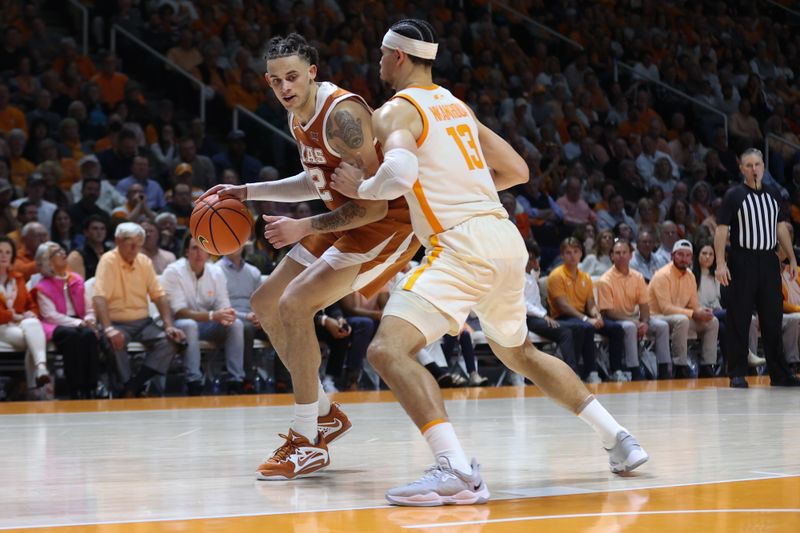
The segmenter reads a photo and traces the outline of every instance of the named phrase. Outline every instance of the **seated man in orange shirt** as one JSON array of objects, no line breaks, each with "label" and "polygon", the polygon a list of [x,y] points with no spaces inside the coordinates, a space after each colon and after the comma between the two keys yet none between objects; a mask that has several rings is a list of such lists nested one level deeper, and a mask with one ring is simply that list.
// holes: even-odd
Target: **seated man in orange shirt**
[{"label": "seated man in orange shirt", "polygon": [[676,377],[689,377],[687,350],[688,335],[691,330],[697,332],[698,337],[702,339],[702,359],[699,373],[700,377],[713,377],[713,366],[717,360],[717,343],[719,324],[711,309],[701,307],[698,300],[696,280],[691,270],[693,251],[691,243],[683,238],[675,242],[672,249],[672,262],[659,269],[653,276],[648,289],[649,306],[654,317],[662,319],[669,324],[671,335],[671,347]]},{"label": "seated man in orange shirt", "polygon": [[607,336],[609,340],[610,368],[611,379],[618,381],[622,375],[621,368],[624,336],[622,326],[618,323],[605,324],[594,300],[592,281],[588,274],[579,270],[578,265],[582,255],[582,246],[576,238],[570,237],[562,241],[560,248],[563,264],[553,270],[547,278],[549,314],[565,327],[570,328],[573,332],[576,346],[582,346],[583,366],[583,377],[587,383],[599,383],[601,380],[597,371],[594,338],[595,332]]},{"label": "seated man in orange shirt", "polygon": [[596,283],[598,291],[598,306],[607,323],[618,322],[623,329],[625,345],[625,363],[634,380],[642,378],[639,368],[639,345],[638,340],[649,334],[655,337],[655,348],[657,360],[666,377],[669,360],[669,327],[666,321],[650,317],[647,287],[643,275],[629,266],[634,248],[628,240],[618,239],[613,245],[611,257],[613,267],[606,271]]}]

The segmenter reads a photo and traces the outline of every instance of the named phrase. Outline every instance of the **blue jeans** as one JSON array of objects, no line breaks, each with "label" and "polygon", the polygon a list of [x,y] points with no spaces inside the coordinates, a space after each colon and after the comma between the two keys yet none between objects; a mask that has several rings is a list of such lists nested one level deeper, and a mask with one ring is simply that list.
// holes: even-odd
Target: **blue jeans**
[{"label": "blue jeans", "polygon": [[587,377],[589,373],[597,371],[596,357],[594,339],[594,334],[598,333],[608,338],[609,342],[610,368],[611,372],[622,369],[622,361],[624,349],[624,333],[621,323],[609,320],[604,320],[604,326],[598,330],[590,323],[574,317],[561,317],[556,319],[565,326],[570,328],[574,332],[576,346],[580,346],[583,359],[583,378]]},{"label": "blue jeans", "polygon": [[202,381],[200,340],[210,341],[216,343],[224,342],[224,349],[227,369],[232,381],[241,381],[245,378],[243,364],[244,340],[244,327],[242,321],[238,318],[229,326],[225,326],[215,321],[197,322],[192,319],[179,319],[175,321],[175,326],[183,331],[186,335],[187,347],[184,353],[184,367],[187,382]]}]

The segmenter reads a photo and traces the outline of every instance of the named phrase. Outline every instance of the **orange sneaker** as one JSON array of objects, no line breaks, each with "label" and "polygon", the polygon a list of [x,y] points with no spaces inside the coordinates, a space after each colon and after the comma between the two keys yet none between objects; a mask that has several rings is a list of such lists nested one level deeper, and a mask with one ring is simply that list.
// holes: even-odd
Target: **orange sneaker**
[{"label": "orange sneaker", "polygon": [[323,434],[326,444],[330,444],[341,437],[351,429],[352,425],[345,413],[341,409],[338,403],[332,401],[330,411],[327,415],[318,417],[318,431]]},{"label": "orange sneaker", "polygon": [[257,469],[256,476],[258,480],[288,480],[305,477],[329,465],[330,463],[326,442],[321,432],[317,436],[318,444],[313,444],[305,437],[296,433],[290,429],[288,435],[278,434],[282,438],[286,439],[285,443],[273,452],[273,456],[264,461]]}]

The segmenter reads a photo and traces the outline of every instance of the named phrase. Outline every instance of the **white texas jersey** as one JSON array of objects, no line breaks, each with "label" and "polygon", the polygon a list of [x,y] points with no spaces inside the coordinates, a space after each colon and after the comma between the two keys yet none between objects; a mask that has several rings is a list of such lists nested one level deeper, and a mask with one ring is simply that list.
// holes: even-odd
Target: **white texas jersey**
[{"label": "white texas jersey", "polygon": [[410,211],[413,228],[418,238],[426,247],[430,247],[430,238],[473,217],[490,214],[502,218],[507,218],[507,213],[501,204],[478,138],[478,125],[465,104],[454,96],[446,89],[437,85],[425,87],[413,86],[398,92],[393,98],[402,98],[415,106],[423,119],[423,130],[417,142],[419,165],[419,174],[412,191],[405,195]]}]

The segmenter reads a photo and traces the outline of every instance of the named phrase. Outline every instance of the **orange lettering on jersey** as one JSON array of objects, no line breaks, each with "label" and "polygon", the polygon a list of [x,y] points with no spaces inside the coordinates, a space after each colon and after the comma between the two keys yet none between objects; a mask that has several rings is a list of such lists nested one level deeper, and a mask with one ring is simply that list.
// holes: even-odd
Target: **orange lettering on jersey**
[{"label": "orange lettering on jersey", "polygon": [[462,104],[453,103],[455,104],[436,105],[430,106],[429,109],[431,113],[437,121],[447,121],[468,116],[468,113]]}]

